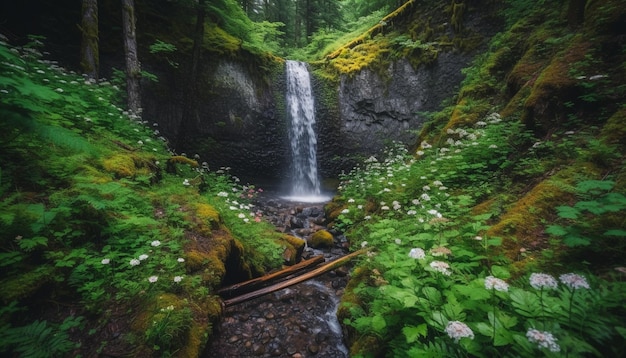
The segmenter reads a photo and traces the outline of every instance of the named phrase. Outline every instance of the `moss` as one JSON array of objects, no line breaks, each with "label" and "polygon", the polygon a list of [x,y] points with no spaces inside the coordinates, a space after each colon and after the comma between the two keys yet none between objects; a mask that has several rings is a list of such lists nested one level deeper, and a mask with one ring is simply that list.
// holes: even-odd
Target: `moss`
[{"label": "moss", "polygon": [[547,247],[547,239],[544,232],[544,223],[556,220],[556,206],[570,204],[574,198],[573,189],[574,182],[582,179],[579,173],[585,173],[586,178],[598,177],[600,173],[594,165],[589,163],[582,163],[567,168],[551,177],[540,182],[513,204],[487,232],[487,236],[503,238],[503,253],[512,260],[519,260],[520,249],[531,251],[539,251]]},{"label": "moss", "polygon": [[213,229],[217,229],[217,227],[221,221],[219,212],[212,206],[208,204],[204,203],[197,203],[195,206],[197,216],[200,220],[204,222],[208,221]]},{"label": "moss", "polygon": [[449,120],[445,127],[442,129],[442,133],[446,133],[447,130],[472,125],[484,117],[489,111],[491,107],[487,102],[474,100],[468,97],[460,100],[454,108],[452,112]]},{"label": "moss", "polygon": [[309,243],[313,248],[330,247],[334,244],[334,238],[332,234],[326,230],[319,230],[314,233],[310,238]]},{"label": "moss", "polygon": [[172,173],[176,173],[176,164],[185,164],[190,166],[194,168],[198,167],[198,162],[194,160],[188,158],[184,156],[174,156],[170,158],[169,158],[167,162],[166,168],[167,172]]},{"label": "moss", "polygon": [[610,117],[602,128],[600,134],[602,142],[603,141],[607,144],[612,144],[625,146],[624,138],[626,138],[626,108],[623,107],[617,111]]},{"label": "moss", "polygon": [[455,32],[460,32],[463,27],[463,19],[465,12],[466,8],[466,4],[462,2],[457,4],[454,0],[451,6],[451,24]]},{"label": "moss", "polygon": [[136,169],[134,161],[128,154],[117,154],[113,156],[103,160],[103,166],[106,171],[114,174],[118,177],[132,177],[136,175]]},{"label": "moss", "polygon": [[297,237],[290,235],[286,234],[281,236],[281,240],[287,243],[287,246],[283,255],[283,258],[286,264],[295,264],[301,260],[301,256],[306,244],[306,241]]},{"label": "moss", "polygon": [[132,178],[138,175],[148,175],[153,173],[158,174],[159,170],[157,166],[154,164],[155,158],[151,156],[147,156],[133,153],[124,153],[120,154],[116,154],[103,160],[102,163],[104,170],[113,174],[118,178]]},{"label": "moss", "polygon": [[208,263],[209,258],[209,254],[194,250],[193,250],[186,253],[186,261],[185,261],[188,272],[193,272],[200,271],[205,264]]},{"label": "moss", "polygon": [[0,302],[8,303],[15,300],[26,298],[30,296],[47,284],[53,281],[55,269],[51,266],[47,265],[43,265],[19,275],[15,275],[0,282],[2,289],[0,295]]},{"label": "moss", "polygon": [[525,123],[531,127],[539,125],[545,128],[550,128],[555,125],[554,120],[554,116],[562,116],[564,103],[575,99],[578,95],[577,80],[571,76],[570,72],[575,64],[583,61],[591,48],[591,43],[583,41],[581,37],[577,37],[566,50],[554,56],[548,66],[543,69],[535,81],[531,91],[523,106],[527,109],[526,115],[522,118]]}]

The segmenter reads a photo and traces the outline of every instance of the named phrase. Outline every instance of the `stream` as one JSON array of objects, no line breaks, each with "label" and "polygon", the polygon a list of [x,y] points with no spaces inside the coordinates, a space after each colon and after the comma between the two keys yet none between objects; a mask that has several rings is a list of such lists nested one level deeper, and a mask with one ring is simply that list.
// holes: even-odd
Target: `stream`
[{"label": "stream", "polygon": [[[349,269],[347,264],[312,279],[248,301],[228,307],[224,311],[221,323],[215,330],[214,336],[205,351],[204,358],[285,357],[348,357],[348,350],[344,345],[341,327],[336,317],[336,312],[339,301],[348,280]],[[266,194],[258,199],[257,207],[263,211],[266,218],[280,230],[302,238],[323,227],[324,219],[323,203],[292,202]],[[345,237],[336,237],[334,248],[314,249],[307,247],[302,255],[304,259],[323,254],[327,262],[348,253]]]}]

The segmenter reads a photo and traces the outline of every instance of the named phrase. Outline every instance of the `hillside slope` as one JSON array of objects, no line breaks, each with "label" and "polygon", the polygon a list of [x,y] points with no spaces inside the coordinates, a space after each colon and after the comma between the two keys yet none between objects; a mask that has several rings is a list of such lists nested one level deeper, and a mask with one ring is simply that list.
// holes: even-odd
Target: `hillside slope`
[{"label": "hillside slope", "polygon": [[[472,65],[463,71],[467,75],[457,96],[446,103],[441,111],[429,114],[431,120],[423,127],[416,150],[391,149],[385,158],[373,158],[343,178],[338,195],[327,208],[335,226],[353,240],[354,247],[371,247],[371,256],[356,268],[339,312],[354,356],[535,356],[620,356],[624,340],[624,275],[625,197],[624,145],[626,90],[625,32],[619,25],[626,17],[626,9],[620,1],[590,1],[578,12],[568,6],[577,2],[550,2],[538,7],[524,2],[501,2],[500,22],[507,25],[490,40],[488,50],[477,56]],[[453,6],[465,6],[463,15],[455,26],[461,33],[468,14],[494,2],[455,2],[447,14],[454,14]],[[362,46],[376,47],[377,37],[367,38],[342,50],[346,57]],[[407,55],[421,63],[421,52]],[[410,38],[409,28],[394,29]]]}]

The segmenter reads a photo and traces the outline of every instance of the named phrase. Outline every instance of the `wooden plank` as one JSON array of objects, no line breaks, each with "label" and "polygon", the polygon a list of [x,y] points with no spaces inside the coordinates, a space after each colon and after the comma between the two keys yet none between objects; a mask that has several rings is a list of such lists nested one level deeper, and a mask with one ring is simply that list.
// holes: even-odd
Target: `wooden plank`
[{"label": "wooden plank", "polygon": [[311,258],[307,260],[303,260],[299,263],[278,271],[250,280],[224,287],[218,290],[217,293],[221,296],[225,298],[241,295],[270,285],[282,279],[298,273],[309,270],[324,262],[324,258],[322,254]]},{"label": "wooden plank", "polygon": [[304,274],[255,291],[251,292],[223,301],[225,307],[227,307],[250,300],[257,297],[277,291],[318,276],[326,272],[337,268],[345,264],[350,260],[355,257],[368,251],[366,249],[362,249],[325,264],[315,269]]}]

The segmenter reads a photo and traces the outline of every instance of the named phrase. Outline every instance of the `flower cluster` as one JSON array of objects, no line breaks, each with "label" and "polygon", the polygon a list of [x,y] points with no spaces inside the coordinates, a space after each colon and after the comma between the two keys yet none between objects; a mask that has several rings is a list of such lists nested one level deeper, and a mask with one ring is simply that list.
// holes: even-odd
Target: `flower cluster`
[{"label": "flower cluster", "polygon": [[430,263],[430,267],[439,272],[443,274],[448,276],[451,275],[451,271],[449,271],[449,267],[450,267],[448,263],[441,261],[433,261]]},{"label": "flower cluster", "polygon": [[589,289],[590,287],[585,277],[574,273],[567,273],[559,276],[559,280],[565,285],[569,288],[573,290],[580,289],[580,288]]},{"label": "flower cluster", "polygon": [[423,249],[419,248],[412,248],[409,253],[408,256],[414,259],[424,259],[425,257],[425,253]]},{"label": "flower cluster", "polygon": [[459,321],[450,321],[446,327],[446,332],[450,338],[454,339],[456,344],[462,338],[467,338],[474,339],[474,334],[472,330],[466,324]]},{"label": "flower cluster", "polygon": [[502,292],[507,292],[509,287],[509,286],[506,282],[501,279],[497,278],[493,276],[489,276],[485,278],[485,288],[488,290],[494,290]]},{"label": "flower cluster", "polygon": [[552,276],[548,274],[540,273],[533,273],[530,277],[530,284],[533,288],[538,289],[545,289],[543,288],[552,289],[556,289],[558,285],[556,279]]},{"label": "flower cluster", "polygon": [[560,346],[556,342],[556,338],[550,333],[546,331],[541,331],[531,328],[527,331],[526,335],[528,339],[531,343],[536,343],[539,348],[548,348],[552,352],[560,352]]}]

